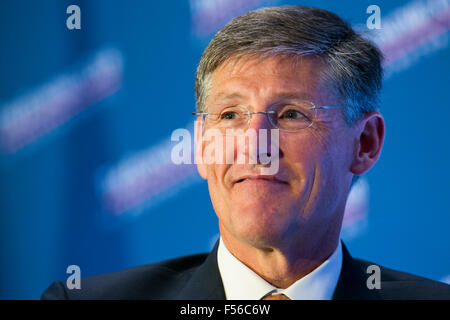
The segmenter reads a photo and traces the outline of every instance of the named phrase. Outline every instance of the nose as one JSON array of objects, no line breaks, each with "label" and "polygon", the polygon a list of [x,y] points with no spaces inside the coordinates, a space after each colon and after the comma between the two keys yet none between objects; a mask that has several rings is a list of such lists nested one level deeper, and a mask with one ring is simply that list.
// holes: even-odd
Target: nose
[{"label": "nose", "polygon": [[[278,143],[272,146],[272,138],[271,129],[275,129],[270,122],[268,118],[267,113],[263,112],[256,112],[251,115],[249,124],[247,128],[247,135],[251,136],[254,135],[254,139],[249,139],[248,151],[248,155],[251,157],[256,155],[256,160],[255,158],[257,164],[266,164],[269,162],[272,155],[272,147],[278,147]],[[255,131],[249,134],[249,130]],[[279,156],[282,152],[278,152]]]},{"label": "nose", "polygon": [[249,120],[248,129],[253,128],[256,132],[260,129],[265,129],[269,130],[273,128],[273,127],[268,118],[268,116],[266,112],[252,112]]}]

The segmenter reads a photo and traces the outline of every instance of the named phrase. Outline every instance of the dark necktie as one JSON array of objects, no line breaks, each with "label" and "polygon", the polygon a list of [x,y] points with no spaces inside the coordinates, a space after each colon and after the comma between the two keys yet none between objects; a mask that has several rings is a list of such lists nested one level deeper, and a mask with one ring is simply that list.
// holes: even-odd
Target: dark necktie
[{"label": "dark necktie", "polygon": [[289,297],[284,294],[268,293],[268,294],[261,298],[261,300],[292,300]]}]

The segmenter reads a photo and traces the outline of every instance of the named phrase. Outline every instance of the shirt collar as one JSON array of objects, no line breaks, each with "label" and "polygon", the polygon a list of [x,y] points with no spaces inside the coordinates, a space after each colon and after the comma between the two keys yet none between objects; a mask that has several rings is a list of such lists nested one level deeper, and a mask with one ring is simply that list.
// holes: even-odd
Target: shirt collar
[{"label": "shirt collar", "polygon": [[331,300],[336,287],[342,266],[342,248],[340,240],[332,255],[319,266],[311,272],[294,283],[289,287],[285,289],[278,289],[266,281],[231,254],[224,244],[222,238],[220,239],[217,256],[219,270],[222,280],[227,300],[258,300],[271,291],[278,293],[283,293],[293,300]]}]

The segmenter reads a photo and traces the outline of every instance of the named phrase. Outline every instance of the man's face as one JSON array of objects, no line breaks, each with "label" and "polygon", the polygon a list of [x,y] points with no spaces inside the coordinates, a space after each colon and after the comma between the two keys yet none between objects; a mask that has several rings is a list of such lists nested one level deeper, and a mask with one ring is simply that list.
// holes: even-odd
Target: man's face
[{"label": "man's face", "polygon": [[[292,238],[321,237],[340,228],[345,202],[352,177],[350,167],[354,150],[354,134],[352,129],[346,125],[342,111],[338,108],[319,110],[311,127],[294,132],[279,131],[279,171],[268,179],[258,175],[257,165],[237,163],[227,164],[199,164],[199,172],[207,180],[212,203],[219,220],[220,231],[223,237],[231,237],[255,246],[275,245]],[[209,111],[234,106],[243,106],[254,112],[265,111],[273,105],[297,105],[300,98],[306,98],[317,106],[330,105],[341,105],[339,101],[333,96],[319,77],[324,66],[318,59],[311,57],[304,57],[295,62],[287,58],[272,57],[265,59],[242,59],[235,62],[224,62],[212,75],[212,84],[206,104]],[[254,114],[246,130],[273,129],[264,114]],[[205,149],[208,143],[203,143],[201,148]],[[241,180],[249,175],[254,178]]]}]

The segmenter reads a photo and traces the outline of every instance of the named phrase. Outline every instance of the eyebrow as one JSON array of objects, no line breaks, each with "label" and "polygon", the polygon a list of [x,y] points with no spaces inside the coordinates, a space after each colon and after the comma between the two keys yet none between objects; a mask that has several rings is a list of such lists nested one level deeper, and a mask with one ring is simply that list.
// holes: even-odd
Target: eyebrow
[{"label": "eyebrow", "polygon": [[244,96],[241,94],[237,92],[231,93],[229,94],[222,92],[218,94],[217,95],[215,98],[216,101],[226,100],[230,100],[239,98],[243,98]]},{"label": "eyebrow", "polygon": [[[310,96],[308,94],[301,92],[281,92],[276,94],[271,97],[272,100],[278,100],[282,99],[291,100],[311,100]],[[226,94],[228,93],[222,92],[215,97],[216,102],[220,101],[236,99],[244,98],[244,95],[241,94],[237,92]]]},{"label": "eyebrow", "polygon": [[281,99],[288,100],[311,100],[311,96],[303,92],[280,92],[271,97],[273,98],[271,99],[278,100],[283,100]]}]

